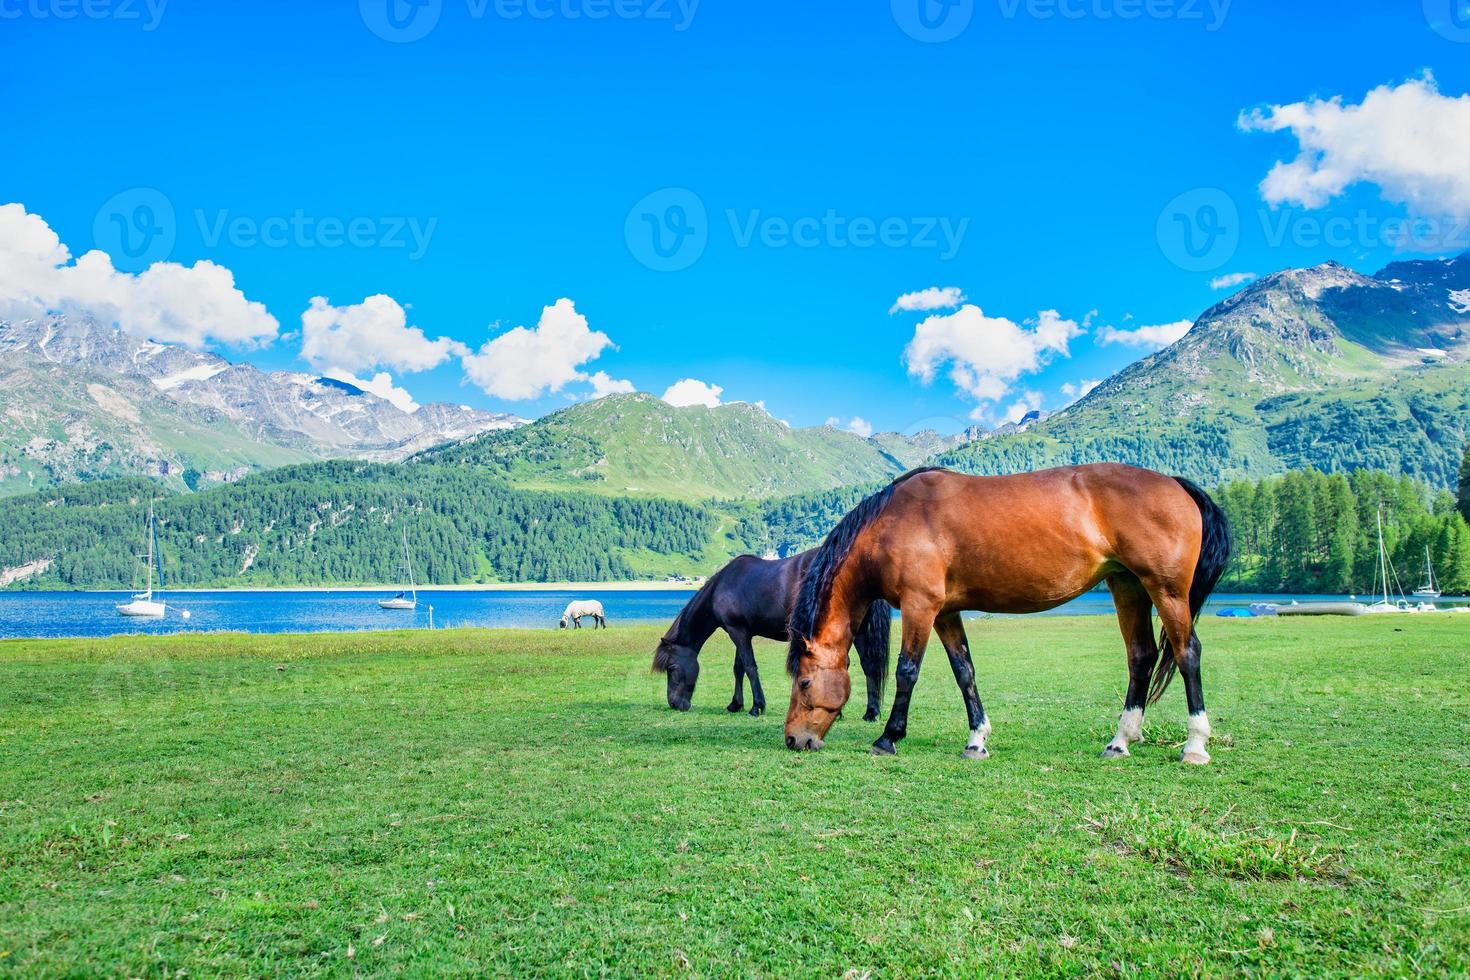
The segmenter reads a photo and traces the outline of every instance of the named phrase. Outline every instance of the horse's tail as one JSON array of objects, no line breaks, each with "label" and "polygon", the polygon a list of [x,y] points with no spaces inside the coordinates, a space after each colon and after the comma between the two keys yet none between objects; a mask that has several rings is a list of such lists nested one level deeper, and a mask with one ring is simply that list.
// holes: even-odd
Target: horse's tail
[{"label": "horse's tail", "polygon": [[[1228,520],[1224,512],[1203,489],[1183,477],[1174,478],[1194,501],[1201,513],[1202,531],[1200,550],[1189,591],[1192,638],[1194,625],[1205,602],[1216,586],[1228,563],[1231,553],[1231,534]],[[1177,662],[1166,632],[1161,630],[1159,645],[1162,653],[1150,685],[1147,701],[1150,705],[1157,702],[1167,688],[1177,669]]]},{"label": "horse's tail", "polygon": [[854,642],[865,677],[872,683],[880,699],[882,695],[890,659],[890,637],[893,608],[885,601],[880,599],[873,602],[854,638]]}]

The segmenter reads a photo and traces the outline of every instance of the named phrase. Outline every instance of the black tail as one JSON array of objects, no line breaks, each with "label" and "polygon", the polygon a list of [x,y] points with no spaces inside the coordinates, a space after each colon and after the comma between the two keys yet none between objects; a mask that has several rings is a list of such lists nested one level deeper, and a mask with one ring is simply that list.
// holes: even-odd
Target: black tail
[{"label": "black tail", "polygon": [[[1202,520],[1202,537],[1199,555],[1190,588],[1189,601],[1192,629],[1205,602],[1216,586],[1228,563],[1231,552],[1231,532],[1226,515],[1204,490],[1185,478],[1174,477],[1199,507]],[[1159,643],[1161,656],[1151,682],[1147,702],[1150,706],[1159,699],[1167,688],[1177,669],[1177,664],[1166,632],[1162,631]]]},{"label": "black tail", "polygon": [[875,600],[853,639],[865,677],[873,684],[881,700],[890,660],[890,637],[893,609],[885,600]]}]

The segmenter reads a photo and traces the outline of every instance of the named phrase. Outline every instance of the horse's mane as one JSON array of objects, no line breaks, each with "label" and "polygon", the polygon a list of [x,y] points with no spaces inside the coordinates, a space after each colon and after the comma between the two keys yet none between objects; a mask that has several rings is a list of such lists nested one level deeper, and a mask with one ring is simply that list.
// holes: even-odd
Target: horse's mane
[{"label": "horse's mane", "polygon": [[841,519],[818,548],[803,580],[788,623],[790,639],[787,663],[788,670],[794,677],[805,645],[809,642],[824,611],[836,576],[860,533],[882,514],[896,488],[911,478],[928,472],[947,471],[944,467],[922,467],[907,472],[859,503]]},{"label": "horse's mane", "polygon": [[667,672],[672,653],[672,644],[677,642],[686,626],[687,620],[699,610],[707,607],[712,598],[714,586],[729,566],[729,563],[710,576],[696,593],[689,599],[676,616],[657,646],[652,666],[654,672]]}]

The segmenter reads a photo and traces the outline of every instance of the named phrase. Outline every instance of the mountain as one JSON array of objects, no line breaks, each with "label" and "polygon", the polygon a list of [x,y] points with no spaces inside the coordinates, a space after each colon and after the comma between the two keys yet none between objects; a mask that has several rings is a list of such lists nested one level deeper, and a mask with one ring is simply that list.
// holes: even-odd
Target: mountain
[{"label": "mountain", "polygon": [[1251,477],[1312,466],[1327,472],[1371,468],[1406,474],[1440,487],[1452,486],[1470,423],[1470,257],[1398,262],[1369,277],[1334,263],[1270,274],[1206,311],[1180,341],[1123,369],[1069,408],[1013,434],[1000,433],[940,455],[938,462],[973,472],[1006,472],[1064,463],[1114,459],[1184,474],[1210,486],[1234,477]]},{"label": "mountain", "polygon": [[591,489],[613,493],[652,493],[685,499],[777,496],[890,479],[953,441],[929,432],[910,438],[892,432],[866,438],[829,426],[795,430],[752,403],[733,403],[712,408],[697,406],[676,408],[649,394],[619,394],[575,405],[514,430],[488,433],[458,444],[429,451],[415,458],[425,462],[481,465],[518,486]]},{"label": "mountain", "polygon": [[312,459],[348,456],[378,460],[397,460],[428,447],[524,422],[518,418],[440,403],[424,405],[412,414],[350,383],[293,372],[269,372],[178,346],[151,342],[88,318],[54,317],[0,322],[4,385],[0,389],[0,493],[16,492],[55,483],[113,475],[157,475],[178,483],[190,472],[192,482],[225,482],[252,470]]}]

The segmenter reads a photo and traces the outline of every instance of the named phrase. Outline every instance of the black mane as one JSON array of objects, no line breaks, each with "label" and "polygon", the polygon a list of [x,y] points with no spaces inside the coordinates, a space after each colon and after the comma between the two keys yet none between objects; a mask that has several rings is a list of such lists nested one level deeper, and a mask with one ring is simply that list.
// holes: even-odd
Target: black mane
[{"label": "black mane", "polygon": [[825,608],[835,578],[860,532],[880,516],[888,503],[896,487],[914,476],[933,471],[944,471],[945,467],[921,467],[905,473],[880,490],[864,499],[839,521],[820,546],[804,578],[789,620],[790,643],[787,661],[788,672],[795,676],[802,655]]}]

